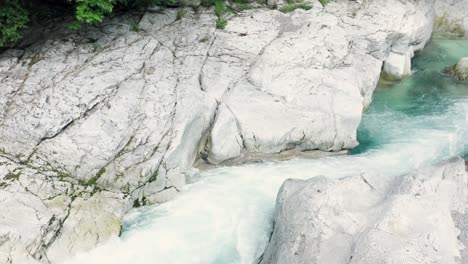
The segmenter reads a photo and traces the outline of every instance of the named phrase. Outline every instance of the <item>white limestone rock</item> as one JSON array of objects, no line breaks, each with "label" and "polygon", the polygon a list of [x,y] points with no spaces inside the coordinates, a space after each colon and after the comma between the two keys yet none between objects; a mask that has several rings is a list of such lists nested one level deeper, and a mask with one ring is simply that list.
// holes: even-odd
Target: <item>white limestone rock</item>
[{"label": "white limestone rock", "polygon": [[60,263],[77,252],[89,250],[93,248],[99,243],[119,234],[121,226],[121,218],[127,210],[127,203],[123,202],[125,199],[122,194],[117,194],[105,191],[94,194],[88,198],[78,197],[71,203],[67,218],[70,220],[63,222],[60,233],[55,239],[54,243],[48,248],[47,253],[48,259],[56,263]]},{"label": "white limestone rock", "polygon": [[411,51],[408,50],[405,54],[399,54],[392,52],[390,52],[384,64],[383,70],[384,78],[389,79],[400,80],[410,75],[411,75],[411,57],[412,59]]},{"label": "white limestone rock", "polygon": [[424,169],[401,177],[387,178],[381,175],[370,175],[364,174],[338,180],[333,180],[322,176],[306,180],[286,180],[279,193],[274,220],[275,224],[273,235],[261,263],[321,263],[332,264],[357,263],[361,264],[386,263],[437,263],[444,264],[457,263],[462,246],[457,237],[460,233],[452,217],[453,212],[464,214],[467,206],[468,182],[468,174],[465,169],[464,159],[456,159],[440,165]]},{"label": "white limestone rock", "polygon": [[225,105],[221,104],[218,109],[217,116],[215,120],[215,124],[210,134],[210,141],[213,142],[214,141],[219,143],[215,144],[210,144],[210,147],[208,159],[211,162],[215,164],[219,163],[220,161],[224,161],[232,159],[240,156],[243,145],[243,140],[239,132],[239,128],[235,117],[231,111]]},{"label": "white limestone rock", "polygon": [[[0,256],[7,262],[20,263],[28,258],[50,263],[78,250],[87,248],[117,232],[116,226],[125,209],[137,202],[159,203],[171,199],[190,178],[189,170],[202,151],[213,164],[238,158],[307,150],[339,151],[357,146],[356,132],[364,108],[369,105],[384,62],[390,65],[389,54],[403,54],[409,50],[419,51],[429,39],[432,27],[433,0],[377,0],[359,4],[353,1],[334,1],[323,8],[318,5],[308,11],[300,10],[287,14],[265,8],[242,12],[230,19],[225,30],[215,30],[216,17],[212,10],[201,8],[196,12],[188,8],[180,20],[172,9],[145,13],[138,27],[132,26],[133,17],[111,18],[98,27],[90,27],[86,33],[70,31],[67,23],[48,25],[49,36],[42,40],[33,32],[25,47],[0,54],[0,198],[5,200],[4,213],[25,219],[16,223],[6,218],[0,218],[1,234]],[[111,208],[102,212],[92,212],[100,206]],[[90,213],[78,210],[82,207],[91,209]],[[107,223],[113,223],[113,228],[103,228]],[[93,228],[82,227],[94,222]]]},{"label": "white limestone rock", "polygon": [[455,69],[456,72],[459,79],[464,80],[468,80],[468,57],[464,58],[463,58],[456,64]]},{"label": "white limestone rock", "polygon": [[[360,121],[363,109],[367,107],[378,80],[383,61],[388,64],[385,70],[395,66],[400,79],[410,72],[410,58],[414,55],[413,51],[422,49],[430,38],[433,18],[432,1],[405,2],[372,1],[367,8],[352,11],[347,2],[330,3],[324,12],[312,9],[313,16],[306,12],[298,13],[287,19],[280,15],[283,32],[266,47],[253,63],[248,73],[236,83],[225,96],[224,101],[233,112],[238,120],[247,153],[277,153],[292,149],[334,151],[351,148],[357,145],[355,133]],[[402,62],[388,59],[389,54],[406,50],[407,54]],[[346,12],[356,12],[354,18]],[[399,73],[399,69],[403,64],[403,70]]]},{"label": "white limestone rock", "polygon": [[435,27],[434,29],[436,32],[453,34],[457,36],[463,36],[468,29],[468,0],[435,0],[435,8],[436,16]]},{"label": "white limestone rock", "polygon": [[0,163],[4,165],[0,171],[2,186],[0,190],[0,200],[2,205],[0,211],[0,263],[47,263],[59,263],[63,258],[81,250],[89,250],[97,244],[119,233],[121,220],[129,205],[128,197],[121,193],[113,193],[96,189],[96,185],[91,185],[86,188],[73,184],[73,179],[55,172],[39,171],[27,166],[18,166],[6,159],[0,157]]}]

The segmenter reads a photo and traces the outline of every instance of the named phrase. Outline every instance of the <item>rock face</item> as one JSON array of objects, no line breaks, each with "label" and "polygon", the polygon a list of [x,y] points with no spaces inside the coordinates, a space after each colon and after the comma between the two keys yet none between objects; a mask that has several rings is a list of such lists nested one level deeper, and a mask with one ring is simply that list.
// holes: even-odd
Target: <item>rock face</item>
[{"label": "rock face", "polygon": [[463,36],[468,29],[468,0],[435,0],[435,9],[436,15],[435,26],[435,30],[438,31],[451,33],[458,36]]},{"label": "rock face", "polygon": [[136,27],[134,17],[116,18],[84,33],[69,32],[67,24],[53,25],[47,30],[54,33],[46,39],[28,44],[25,49],[8,50],[0,55],[0,198],[2,202],[0,220],[0,263],[20,263],[30,259],[54,263],[61,259],[61,255],[91,248],[98,242],[118,233],[118,223],[126,210],[134,204],[162,202],[174,196],[189,178],[188,173],[196,159],[200,157],[214,163],[256,155],[308,150],[339,151],[357,146],[356,132],[364,108],[368,106],[382,69],[398,78],[408,73],[410,57],[424,46],[430,37],[434,15],[432,0],[375,0],[362,3],[351,1],[335,1],[326,6],[316,5],[309,11],[300,10],[287,14],[268,9],[249,10],[231,18],[225,30],[216,30],[214,26],[216,18],[212,11],[201,8],[195,11],[187,7],[181,20],[174,9],[146,13]]},{"label": "rock face", "polygon": [[457,159],[441,165],[428,168],[398,178],[384,178],[380,175],[362,175],[336,180],[319,177],[308,180],[288,180],[282,186],[277,201],[274,231],[269,245],[265,253],[262,263],[324,263],[328,264],[355,263],[363,264],[384,263],[467,263],[468,259],[460,259],[463,247],[457,237],[460,233],[459,228],[463,228],[462,233],[466,232],[466,224],[458,226],[466,213],[468,188],[468,177],[463,159]]},{"label": "rock face", "polygon": [[455,78],[462,81],[468,81],[468,57],[466,58],[462,58],[457,64],[446,69],[446,72],[451,75]]}]

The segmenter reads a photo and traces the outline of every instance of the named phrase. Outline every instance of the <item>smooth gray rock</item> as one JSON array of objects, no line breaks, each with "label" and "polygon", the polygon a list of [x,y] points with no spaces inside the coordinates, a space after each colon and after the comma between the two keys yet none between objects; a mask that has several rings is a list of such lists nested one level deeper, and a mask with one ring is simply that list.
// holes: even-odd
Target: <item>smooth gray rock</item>
[{"label": "smooth gray rock", "polygon": [[[433,18],[433,0],[376,0],[368,2],[338,1],[325,6],[315,5],[310,11],[300,10],[287,14],[265,8],[246,11],[231,18],[225,30],[216,30],[213,10],[199,8],[197,12],[187,8],[182,19],[177,19],[177,11],[169,9],[146,13],[135,27],[136,17],[126,16],[115,18],[81,33],[70,31],[67,24],[49,24],[47,39],[31,32],[31,39],[23,49],[9,50],[0,55],[0,198],[2,202],[0,224],[0,259],[0,263],[20,263],[28,259],[35,259],[45,263],[57,263],[64,255],[87,249],[119,232],[115,227],[127,209],[135,204],[163,202],[174,197],[190,178],[192,166],[201,156],[212,163],[222,163],[228,160],[309,150],[339,151],[357,146],[356,132],[364,108],[369,105],[383,64],[401,67],[402,63],[388,59],[393,55],[422,49],[430,37]],[[92,223],[93,228],[83,228],[81,223]],[[81,206],[90,210],[80,212]]]},{"label": "smooth gray rock", "polygon": [[445,264],[456,263],[461,256],[460,251],[463,247],[457,237],[460,233],[451,215],[455,213],[464,214],[467,208],[468,174],[465,169],[464,159],[456,159],[441,165],[426,168],[402,177],[391,178],[380,175],[370,175],[364,174],[337,180],[330,179],[322,176],[306,180],[287,180],[279,192],[274,220],[275,224],[271,240],[261,262],[265,264],[284,263],[320,263],[333,264],[356,263],[363,264],[386,263],[434,263]]}]

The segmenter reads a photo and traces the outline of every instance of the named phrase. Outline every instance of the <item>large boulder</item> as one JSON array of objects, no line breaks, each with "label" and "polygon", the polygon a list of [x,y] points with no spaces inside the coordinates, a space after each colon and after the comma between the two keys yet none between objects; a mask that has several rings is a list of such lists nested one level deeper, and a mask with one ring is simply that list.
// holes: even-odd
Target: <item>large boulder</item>
[{"label": "large boulder", "polygon": [[463,81],[468,81],[468,57],[464,58],[462,58],[457,64],[447,68],[446,70],[445,68],[445,72],[457,79]]},{"label": "large boulder", "polygon": [[468,174],[465,169],[464,159],[456,159],[440,165],[423,169],[401,177],[391,178],[380,175],[370,175],[364,174],[337,180],[327,178],[322,176],[306,180],[287,180],[279,192],[274,220],[274,231],[261,263],[267,264],[282,263],[315,263],[334,264],[355,263],[363,264],[386,263],[425,263],[444,264],[467,263],[466,254],[460,254],[463,247],[459,240],[460,228],[464,238],[466,234],[466,217],[468,186]]},{"label": "large boulder", "polygon": [[[216,17],[210,9],[186,9],[182,18],[174,8],[145,13],[142,17],[124,16],[109,20],[98,27],[91,27],[85,32],[69,31],[67,23],[47,25],[48,37],[36,42],[26,41],[25,47],[5,51],[0,57],[0,198],[9,200],[3,214],[21,218],[18,222],[6,217],[0,217],[0,238],[6,243],[0,243],[0,262],[17,263],[27,259],[36,259],[44,263],[60,261],[62,254],[71,254],[76,251],[89,248],[110,236],[118,234],[117,224],[127,209],[134,205],[163,202],[173,197],[190,178],[190,171],[195,161],[201,158],[211,163],[222,163],[232,159],[242,161],[251,156],[272,155],[289,151],[339,151],[357,146],[356,133],[363,111],[370,103],[382,66],[394,75],[407,74],[409,56],[423,47],[430,38],[433,18],[433,0],[374,0],[364,5],[353,1],[334,1],[324,7],[317,4],[310,11],[298,10],[287,14],[265,8],[246,11],[231,18],[225,30],[215,30]],[[404,60],[394,59],[395,54],[407,54]],[[404,71],[392,70],[402,66]]]}]

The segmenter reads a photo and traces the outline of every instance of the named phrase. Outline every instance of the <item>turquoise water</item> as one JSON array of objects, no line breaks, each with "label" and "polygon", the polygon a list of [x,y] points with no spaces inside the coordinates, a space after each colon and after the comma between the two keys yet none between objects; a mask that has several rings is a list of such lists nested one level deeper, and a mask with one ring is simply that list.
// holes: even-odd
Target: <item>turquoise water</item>
[{"label": "turquoise water", "polygon": [[297,159],[280,162],[270,162],[214,169],[201,172],[198,182],[184,186],[182,193],[175,199],[159,206],[151,206],[134,210],[126,216],[122,238],[116,237],[89,252],[83,253],[66,262],[70,264],[92,263],[151,264],[157,263],[172,264],[248,264],[257,263],[268,242],[272,229],[272,219],[277,191],[286,178],[306,179],[320,175],[335,178],[357,175],[361,173],[377,174],[383,178],[394,177],[426,165],[467,153],[468,133],[468,86],[454,81],[440,73],[441,69],[455,62],[463,56],[468,56],[468,41],[436,40],[414,62],[414,73],[411,78],[392,85],[381,85],[375,93],[373,103],[365,114],[358,132],[360,146],[353,150],[351,156],[331,157],[313,160]]},{"label": "turquoise water", "polygon": [[[386,144],[392,144],[409,140],[408,134],[424,134],[424,129],[439,130],[443,133],[465,128],[463,112],[468,95],[468,87],[466,83],[459,82],[442,73],[443,68],[457,63],[460,58],[468,56],[468,40],[435,40],[417,57],[413,61],[413,75],[404,81],[394,84],[380,84],[374,93],[372,104],[363,117],[358,133],[359,146],[351,151],[352,154],[358,154],[374,149],[382,148]],[[466,142],[460,142],[462,149],[467,149]]]}]

